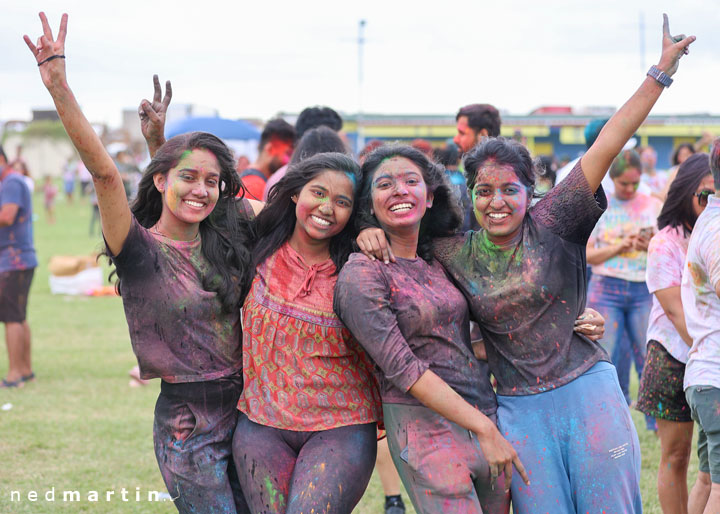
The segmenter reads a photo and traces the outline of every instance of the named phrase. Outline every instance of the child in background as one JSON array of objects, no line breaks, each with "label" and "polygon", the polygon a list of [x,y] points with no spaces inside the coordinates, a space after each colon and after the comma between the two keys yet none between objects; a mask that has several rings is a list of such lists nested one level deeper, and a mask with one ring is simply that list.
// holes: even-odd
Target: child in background
[{"label": "child in background", "polygon": [[55,200],[58,192],[58,188],[53,182],[51,176],[47,175],[44,178],[43,188],[44,200],[44,206],[46,214],[46,218],[49,224],[54,224],[55,220],[54,210]]}]

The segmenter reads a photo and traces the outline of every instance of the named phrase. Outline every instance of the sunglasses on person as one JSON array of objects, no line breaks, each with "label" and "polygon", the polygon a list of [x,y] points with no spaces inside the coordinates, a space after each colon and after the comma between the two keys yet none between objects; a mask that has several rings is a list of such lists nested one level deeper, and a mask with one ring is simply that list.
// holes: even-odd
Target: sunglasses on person
[{"label": "sunglasses on person", "polygon": [[692,195],[697,197],[699,206],[703,207],[707,206],[709,196],[715,194],[715,191],[711,190],[703,190],[699,192]]}]

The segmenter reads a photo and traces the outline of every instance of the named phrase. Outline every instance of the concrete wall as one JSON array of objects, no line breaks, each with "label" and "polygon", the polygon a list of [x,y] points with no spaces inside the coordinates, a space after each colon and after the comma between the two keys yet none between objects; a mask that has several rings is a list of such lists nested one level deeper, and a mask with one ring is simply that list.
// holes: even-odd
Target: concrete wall
[{"label": "concrete wall", "polygon": [[57,177],[61,176],[64,167],[69,158],[75,158],[76,153],[69,140],[59,140],[47,138],[40,139],[34,138],[24,138],[18,135],[10,135],[2,145],[9,161],[15,160],[18,146],[22,146],[22,158],[27,164],[31,176],[35,181],[39,181],[46,175]]}]

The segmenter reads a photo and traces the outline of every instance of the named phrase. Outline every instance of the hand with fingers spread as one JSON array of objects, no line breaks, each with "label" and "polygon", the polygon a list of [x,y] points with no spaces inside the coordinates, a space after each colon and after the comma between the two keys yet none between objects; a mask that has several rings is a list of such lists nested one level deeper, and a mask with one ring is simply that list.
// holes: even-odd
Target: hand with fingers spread
[{"label": "hand with fingers spread", "polygon": [[683,34],[676,36],[671,35],[669,27],[669,22],[667,14],[663,14],[663,27],[662,52],[658,67],[669,76],[674,75],[678,68],[679,64],[679,59],[684,55],[689,54],[689,45],[696,40],[696,36],[689,36],[687,37]]},{"label": "hand with fingers spread", "polygon": [[142,100],[138,109],[141,125],[141,131],[148,145],[152,157],[165,141],[164,133],[167,110],[170,104],[172,96],[172,91],[171,82],[168,80],[165,85],[165,95],[162,96],[160,82],[157,74],[153,75],[154,93],[152,103],[145,99]]},{"label": "hand with fingers spread", "polygon": [[57,39],[54,39],[50,26],[45,13],[41,12],[39,16],[42,24],[43,34],[37,38],[37,42],[34,45],[29,36],[25,35],[23,38],[25,42],[37,61],[42,80],[48,90],[60,87],[67,87],[65,67],[65,42],[67,31],[67,24],[68,18],[67,14],[63,14],[62,16]]}]

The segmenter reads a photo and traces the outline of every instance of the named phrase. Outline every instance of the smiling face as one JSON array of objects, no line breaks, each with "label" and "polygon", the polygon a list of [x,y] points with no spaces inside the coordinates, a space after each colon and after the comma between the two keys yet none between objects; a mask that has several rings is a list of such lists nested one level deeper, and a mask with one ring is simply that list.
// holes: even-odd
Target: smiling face
[{"label": "smiling face", "polygon": [[635,167],[629,167],[619,176],[612,179],[615,189],[615,197],[623,201],[631,200],[636,194],[641,178],[641,173],[639,169]]},{"label": "smiling face", "polygon": [[293,200],[296,204],[296,224],[292,238],[300,238],[306,242],[325,240],[329,243],[329,239],[341,232],[348,222],[352,212],[354,199],[353,184],[349,176],[344,172],[332,170],[327,170],[320,173],[307,183]]},{"label": "smiling face", "polygon": [[156,174],[153,178],[156,187],[163,197],[163,207],[159,224],[166,234],[185,232],[189,229],[196,228],[210,214],[218,201],[220,176],[221,172],[217,159],[213,153],[205,149],[196,149],[185,151],[176,166],[169,170],[167,174]]},{"label": "smiling face", "polygon": [[512,166],[500,164],[491,159],[483,163],[478,170],[475,185],[472,192],[475,216],[479,224],[486,232],[489,240],[496,244],[501,245],[513,240],[521,229],[523,220],[529,205],[529,197],[527,188],[519,179]]},{"label": "smiling face", "polygon": [[[707,199],[711,196],[715,194],[714,182],[712,175],[706,175],[701,182],[696,191],[696,195],[693,198],[693,209],[696,216],[699,216],[704,210],[707,204]],[[707,194],[704,201],[704,205],[701,206],[697,194],[702,192],[706,192]]]},{"label": "smiling face", "polygon": [[372,178],[372,203],[374,215],[384,230],[390,233],[406,230],[419,230],[420,224],[427,208],[432,206],[433,194],[428,190],[421,171],[417,165],[407,158],[396,156],[383,161],[375,171]]}]

